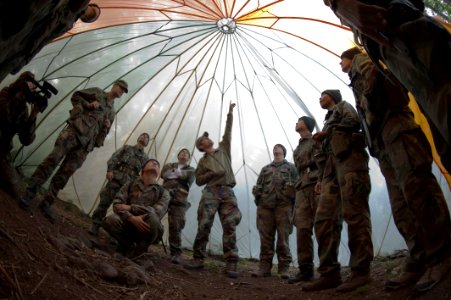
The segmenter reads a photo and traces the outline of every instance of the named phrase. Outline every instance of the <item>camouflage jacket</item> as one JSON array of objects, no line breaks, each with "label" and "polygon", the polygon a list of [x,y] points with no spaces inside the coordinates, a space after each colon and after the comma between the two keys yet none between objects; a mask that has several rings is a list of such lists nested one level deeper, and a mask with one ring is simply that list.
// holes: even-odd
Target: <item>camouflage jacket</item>
[{"label": "camouflage jacket", "polygon": [[280,204],[294,203],[295,193],[295,185],[298,179],[298,176],[295,165],[284,159],[282,162],[273,162],[262,168],[256,184],[253,188],[253,192],[256,204],[268,208],[273,208]]},{"label": "camouflage jacket", "polygon": [[178,168],[178,162],[174,163],[169,163],[164,165],[161,172],[162,176],[161,176],[164,181],[163,185],[166,189],[175,188],[173,182],[177,182],[177,187],[180,188],[180,187],[188,191],[194,181],[195,177],[195,169],[188,165],[183,167],[181,170],[182,175],[180,177],[172,179],[168,178],[169,174],[174,171],[173,170]]},{"label": "camouflage jacket", "polygon": [[358,115],[356,111],[352,105],[345,101],[342,101],[335,105],[333,109],[327,113],[325,118],[324,125],[322,131],[327,133],[327,138],[321,143],[322,151],[328,153],[332,152],[332,146],[331,144],[334,137],[342,137],[348,139],[344,142],[348,143],[349,138],[352,133],[357,133],[360,129],[360,125]]},{"label": "camouflage jacket", "polygon": [[349,74],[356,102],[356,106],[362,110],[365,121],[368,126],[370,135],[373,143],[376,147],[375,151],[378,151],[377,146],[380,142],[381,132],[384,127],[390,127],[390,131],[384,130],[389,136],[388,141],[394,140],[400,133],[411,130],[418,127],[413,118],[413,114],[408,106],[409,98],[405,89],[388,73],[382,73],[372,62],[366,54],[361,54],[355,56],[352,62],[352,66]]},{"label": "camouflage jacket", "polygon": [[36,120],[30,122],[28,108],[26,101],[26,95],[22,92],[18,92],[14,93],[7,87],[0,91],[0,155],[7,155],[13,147],[13,138],[15,134],[18,134],[21,143],[26,146],[31,144],[35,140]]},{"label": "camouflage jacket", "polygon": [[208,186],[223,185],[227,185],[231,187],[235,186],[236,182],[231,163],[231,133],[233,121],[233,114],[229,113],[227,116],[226,126],[222,141],[219,143],[219,147],[215,150],[213,154],[209,154],[205,153],[203,157],[199,161],[197,168],[195,172],[196,180],[197,185],[201,186],[205,184]]},{"label": "camouflage jacket", "polygon": [[135,180],[124,185],[117,194],[113,202],[113,206],[116,204],[126,204],[131,206],[131,210],[118,213],[123,221],[124,221],[131,216],[145,215],[151,213],[155,213],[161,220],[167,211],[170,198],[169,192],[161,186],[157,184],[151,184],[146,186],[141,178]]},{"label": "camouflage jacket", "polygon": [[322,131],[327,132],[328,135],[332,135],[334,129],[343,131],[352,132],[358,132],[360,128],[358,116],[356,111],[352,105],[345,101],[341,101],[336,105],[334,107],[326,116],[325,122]]},{"label": "camouflage jacket", "polygon": [[[92,151],[94,147],[101,147],[108,133],[110,128],[105,125],[105,121],[109,119],[110,125],[114,122],[115,112],[113,105],[108,102],[107,93],[98,88],[89,88],[74,93],[71,99],[73,108],[70,112],[69,124],[77,134],[80,142],[87,151]],[[100,105],[97,109],[89,108],[88,105],[95,101],[99,101]]]},{"label": "camouflage jacket", "polygon": [[293,153],[294,162],[296,167],[299,178],[296,184],[296,189],[301,189],[301,188],[312,184],[316,184],[318,176],[318,168],[316,164],[315,156],[320,152],[320,147],[318,143],[313,140],[311,134],[300,139],[297,147]]},{"label": "camouflage jacket", "polygon": [[[368,169],[368,162],[360,159],[353,159],[357,157],[352,155],[353,150],[365,152],[366,157],[365,146],[366,148],[364,137],[360,130],[359,118],[356,111],[353,106],[345,101],[342,101],[335,105],[333,109],[327,113],[322,131],[327,134],[321,145],[321,153],[315,156],[316,161],[319,168],[319,173],[318,177],[321,182],[323,177],[331,173],[330,169],[324,170],[325,163],[329,156],[333,155],[337,160],[344,161],[352,158],[353,160],[344,166],[343,172],[355,171]],[[326,164],[330,168],[332,164]]]},{"label": "camouflage jacket", "polygon": [[136,147],[128,145],[125,145],[115,152],[113,154],[106,164],[108,165],[107,172],[113,172],[113,178],[122,184],[123,184],[138,177],[144,163],[148,160],[148,156],[143,150]]}]

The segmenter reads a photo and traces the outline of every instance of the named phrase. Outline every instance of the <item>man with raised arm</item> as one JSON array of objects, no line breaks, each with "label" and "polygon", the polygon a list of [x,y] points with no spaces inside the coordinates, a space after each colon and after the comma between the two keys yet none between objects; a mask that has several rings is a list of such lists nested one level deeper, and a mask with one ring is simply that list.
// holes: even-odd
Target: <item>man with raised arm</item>
[{"label": "man with raised arm", "polygon": [[206,132],[196,140],[196,146],[199,151],[205,152],[204,156],[200,159],[196,171],[196,182],[199,186],[206,185],[203,191],[198,210],[198,230],[193,247],[193,260],[184,266],[186,269],[203,269],[204,265],[204,259],[207,257],[206,248],[216,212],[218,212],[223,229],[223,248],[224,258],[226,262],[226,273],[228,277],[233,278],[238,277],[237,265],[238,259],[238,250],[236,246],[236,227],[241,220],[241,215],[233,189],[236,183],[231,161],[231,135],[233,120],[233,110],[236,105],[235,103],[230,103],[226,124],[225,132],[218,148],[213,148],[214,143],[209,137],[208,131]]}]

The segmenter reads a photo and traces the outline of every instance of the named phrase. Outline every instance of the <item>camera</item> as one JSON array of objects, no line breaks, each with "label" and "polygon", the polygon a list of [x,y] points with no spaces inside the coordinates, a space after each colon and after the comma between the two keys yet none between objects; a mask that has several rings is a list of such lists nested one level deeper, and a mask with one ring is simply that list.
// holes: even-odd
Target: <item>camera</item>
[{"label": "camera", "polygon": [[27,71],[20,75],[19,80],[23,80],[23,82],[30,82],[36,87],[37,91],[30,91],[29,98],[29,102],[35,104],[39,109],[41,113],[46,109],[48,104],[48,99],[53,95],[57,95],[58,91],[55,87],[48,82],[43,80],[41,85],[34,77],[34,74],[28,71]]}]

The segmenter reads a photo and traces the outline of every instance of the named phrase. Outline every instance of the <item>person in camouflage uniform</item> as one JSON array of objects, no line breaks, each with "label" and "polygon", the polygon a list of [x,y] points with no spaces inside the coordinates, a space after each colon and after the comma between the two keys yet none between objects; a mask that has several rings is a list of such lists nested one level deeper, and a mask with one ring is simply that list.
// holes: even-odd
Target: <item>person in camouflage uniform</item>
[{"label": "person in camouflage uniform", "polygon": [[200,159],[195,172],[196,182],[199,186],[206,185],[202,193],[202,197],[199,204],[198,211],[198,229],[193,248],[193,260],[183,266],[188,269],[202,269],[204,266],[204,259],[207,255],[206,248],[216,212],[218,212],[223,229],[223,246],[224,258],[226,262],[226,273],[230,278],[234,278],[238,277],[237,264],[239,258],[236,243],[236,226],[241,222],[241,215],[233,189],[236,183],[231,163],[231,135],[233,120],[233,109],[236,105],[232,102],[229,107],[224,135],[217,149],[212,148],[214,144],[206,132],[196,140],[196,146],[199,151],[205,152],[204,156]]},{"label": "person in camouflage uniform", "polygon": [[[361,53],[359,48],[351,48],[341,55],[341,65],[343,71],[349,74],[356,101],[356,105],[361,111],[368,128],[367,135],[372,147],[371,153],[379,160],[381,171],[385,177],[395,224],[405,240],[409,250],[410,256],[407,261],[404,272],[400,277],[386,282],[386,288],[391,291],[417,282],[415,289],[421,292],[430,289],[445,276],[450,264],[440,263],[449,260],[451,243],[450,237],[451,231],[450,215],[443,194],[437,181],[431,170],[432,158],[430,147],[423,132],[415,122],[412,113],[408,107],[409,98],[406,91],[395,81],[389,79],[389,74],[383,74],[379,71],[366,54]],[[427,265],[436,266],[432,277],[424,272]],[[420,279],[424,273],[424,278]]]},{"label": "person in camouflage uniform", "polygon": [[286,153],[286,148],[280,144],[276,144],[273,149],[274,158],[273,162],[263,167],[258,177],[256,185],[252,188],[257,208],[257,227],[259,231],[261,244],[260,251],[260,259],[259,270],[251,275],[257,277],[264,277],[271,276],[272,260],[273,262],[275,237],[277,233],[277,241],[276,250],[278,261],[278,274],[284,279],[289,278],[289,266],[292,261],[292,258],[289,247],[289,236],[292,231],[292,222],[293,206],[295,198],[295,185],[298,176],[294,164],[290,163],[285,159]]},{"label": "person in camouflage uniform", "polygon": [[181,261],[181,255],[182,251],[181,246],[181,233],[185,225],[185,216],[186,210],[190,207],[190,203],[187,201],[189,190],[195,178],[195,169],[188,164],[190,157],[190,153],[188,149],[184,148],[179,151],[177,156],[178,162],[165,164],[162,171],[163,186],[170,192],[171,198],[169,205],[168,212],[169,238],[170,250],[172,257],[171,262],[178,265]]},{"label": "person in camouflage uniform", "polygon": [[314,272],[313,267],[313,260],[314,254],[312,234],[314,221],[319,195],[313,190],[318,179],[318,169],[316,164],[315,155],[320,152],[319,144],[312,139],[312,132],[316,123],[314,119],[308,116],[304,116],[298,119],[295,130],[301,135],[298,145],[293,154],[295,164],[299,177],[296,187],[296,201],[293,222],[297,230],[297,252],[299,271],[296,275],[288,280],[290,284],[303,281],[310,281],[313,277]]},{"label": "person in camouflage uniform", "polygon": [[43,201],[40,202],[39,209],[50,222],[55,222],[55,218],[50,208],[58,194],[59,190],[63,189],[69,179],[77,169],[81,167],[87,156],[94,148],[103,146],[105,138],[109,131],[115,116],[115,112],[113,104],[115,99],[122,96],[123,92],[128,92],[126,81],[118,80],[113,85],[112,89],[108,93],[96,87],[75,92],[71,99],[73,108],[70,112],[70,117],[67,125],[58,136],[53,151],[42,161],[33,174],[25,196],[21,198],[20,207],[25,210],[28,210],[32,201],[35,197],[38,190],[49,178],[60,162],[62,162],[55,174],[52,178],[49,187],[48,192]]},{"label": "person in camouflage uniform", "polygon": [[146,252],[149,245],[158,243],[162,237],[164,228],[160,221],[166,213],[170,198],[169,192],[156,182],[160,174],[160,165],[158,161],[154,159],[149,159],[143,166],[140,177],[123,185],[113,201],[113,209],[114,213],[103,219],[102,226],[111,236],[119,242],[118,251],[129,257],[134,257]]},{"label": "person in camouflage uniform", "polygon": [[[364,136],[359,131],[360,127],[357,112],[349,103],[342,101],[340,90],[326,90],[321,93],[320,102],[321,107],[328,110],[323,130],[313,135],[314,140],[321,141],[325,160],[323,163],[319,157],[320,172],[315,190],[321,193],[316,213],[314,226],[317,239],[320,264],[318,271],[321,277],[302,286],[303,290],[312,291],[337,287],[335,291],[344,292],[353,290],[368,283],[371,279],[369,275],[371,262],[373,258],[373,246],[371,238],[371,225],[369,205],[369,195],[371,188],[368,165],[369,156],[365,150]],[[343,218],[348,226],[348,244],[350,252],[350,262],[351,276],[342,284],[338,259],[338,254]]]},{"label": "person in camouflage uniform", "polygon": [[137,178],[144,163],[148,160],[148,156],[143,150],[148,144],[150,139],[148,133],[143,133],[138,138],[135,146],[125,145],[115,152],[113,154],[107,163],[108,166],[106,175],[107,183],[100,192],[100,201],[97,207],[92,214],[92,220],[93,224],[90,233],[94,235],[98,235],[98,231],[102,221],[105,216],[117,193],[124,184]]},{"label": "person in camouflage uniform", "polygon": [[428,120],[434,139],[434,143],[444,166],[450,173],[451,169],[451,68],[451,36],[447,29],[432,17],[425,15],[423,0],[387,0],[383,1],[369,0],[324,0],[325,4],[331,7],[344,24],[350,26],[356,38],[365,48],[371,59],[378,64],[381,60],[402,85],[412,93]]},{"label": "person in camouflage uniform", "polygon": [[18,79],[11,84],[0,91],[0,187],[15,198],[20,198],[19,178],[13,164],[11,157],[10,152],[13,147],[13,137],[17,134],[22,145],[26,146],[31,144],[35,138],[36,120],[39,109],[38,104],[32,104],[30,114],[27,103],[32,103],[34,96],[34,91],[35,87],[32,82],[26,79],[33,78],[34,80],[34,75],[30,72],[25,72],[20,75]]}]

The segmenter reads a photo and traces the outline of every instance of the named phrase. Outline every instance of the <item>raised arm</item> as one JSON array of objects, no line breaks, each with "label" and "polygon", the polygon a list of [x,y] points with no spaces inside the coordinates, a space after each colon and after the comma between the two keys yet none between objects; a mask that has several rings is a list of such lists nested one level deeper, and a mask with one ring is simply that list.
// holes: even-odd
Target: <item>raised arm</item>
[{"label": "raised arm", "polygon": [[228,114],[227,115],[226,126],[222,140],[219,145],[220,147],[225,149],[225,150],[229,155],[230,157],[231,151],[231,137],[232,133],[233,117],[233,109],[235,108],[236,104],[234,103],[230,103],[229,108]]}]

